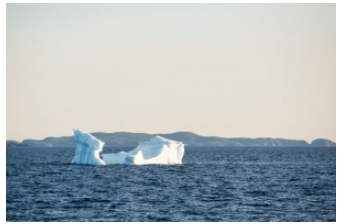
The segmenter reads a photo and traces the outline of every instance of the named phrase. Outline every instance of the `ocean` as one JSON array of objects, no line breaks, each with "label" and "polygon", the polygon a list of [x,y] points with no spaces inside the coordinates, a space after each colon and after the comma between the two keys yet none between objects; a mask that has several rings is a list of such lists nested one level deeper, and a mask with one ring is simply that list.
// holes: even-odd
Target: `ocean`
[{"label": "ocean", "polygon": [[[305,221],[336,222],[336,148],[316,148],[244,147],[186,147],[182,165],[146,165],[142,166],[122,165],[91,166],[69,164],[75,153],[75,148],[6,148],[6,221],[165,221],[210,221],[214,222],[221,221],[249,222],[254,221]],[[133,148],[105,148],[104,153],[127,151]]]}]

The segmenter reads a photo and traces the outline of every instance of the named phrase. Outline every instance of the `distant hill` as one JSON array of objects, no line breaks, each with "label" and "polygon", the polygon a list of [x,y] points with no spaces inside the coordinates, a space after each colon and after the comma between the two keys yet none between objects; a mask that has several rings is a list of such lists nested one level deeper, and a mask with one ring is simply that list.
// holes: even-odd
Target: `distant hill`
[{"label": "distant hill", "polygon": [[329,147],[336,147],[336,143],[333,142],[329,140],[325,139],[317,139],[313,141],[312,141],[311,145],[314,146]]},{"label": "distant hill", "polygon": [[[260,147],[263,146],[286,147],[306,147],[310,146],[327,147],[336,147],[335,143],[329,140],[323,139],[316,139],[310,144],[303,140],[295,140],[279,138],[228,138],[209,136],[202,136],[189,132],[179,132],[167,134],[153,134],[139,133],[121,132],[111,133],[95,132],[97,133],[90,133],[105,143],[105,147],[133,147],[137,146],[139,142],[148,141],[152,136],[159,135],[171,139],[183,142],[184,143],[189,146],[241,146],[245,147],[252,146]],[[75,147],[73,136],[66,137],[49,137],[42,140],[25,140],[20,144],[34,147]],[[7,148],[8,146],[8,140],[7,142]]]},{"label": "distant hill", "polygon": [[18,141],[9,140],[7,141],[6,142],[6,148],[12,148],[25,147],[29,147],[29,145],[18,142]]}]

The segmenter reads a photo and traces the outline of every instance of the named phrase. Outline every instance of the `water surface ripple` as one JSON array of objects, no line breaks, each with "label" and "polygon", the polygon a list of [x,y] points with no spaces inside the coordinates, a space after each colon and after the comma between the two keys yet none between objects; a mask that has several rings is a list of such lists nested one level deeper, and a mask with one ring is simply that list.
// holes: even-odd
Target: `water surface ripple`
[{"label": "water surface ripple", "polygon": [[[182,165],[151,165],[141,166],[119,165],[95,166],[69,164],[75,152],[75,148],[29,148],[7,149],[6,178],[6,221],[208,221],[336,221],[336,148],[248,148],[223,147],[211,148],[191,148],[187,146]],[[130,149],[105,149],[104,153]]]}]

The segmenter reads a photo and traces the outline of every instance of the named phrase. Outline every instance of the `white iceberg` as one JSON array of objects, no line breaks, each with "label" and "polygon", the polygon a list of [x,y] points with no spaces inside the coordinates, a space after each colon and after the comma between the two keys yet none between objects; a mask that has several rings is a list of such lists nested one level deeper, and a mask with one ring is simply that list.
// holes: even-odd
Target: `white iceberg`
[{"label": "white iceberg", "polygon": [[75,156],[72,161],[72,163],[81,164],[101,165],[110,164],[131,164],[135,165],[158,164],[181,164],[184,153],[184,143],[171,140],[158,136],[153,137],[150,141],[141,143],[134,149],[128,152],[122,152],[110,154],[102,154],[102,160],[100,157],[104,143],[93,136],[80,130],[74,130],[74,136],[76,143],[76,151]]},{"label": "white iceberg", "polygon": [[104,143],[96,138],[90,134],[75,129],[74,132],[74,137],[76,144],[76,148],[75,155],[72,161],[72,163],[82,164],[99,165],[104,165],[105,163],[100,157],[100,152],[101,152],[104,145]]}]

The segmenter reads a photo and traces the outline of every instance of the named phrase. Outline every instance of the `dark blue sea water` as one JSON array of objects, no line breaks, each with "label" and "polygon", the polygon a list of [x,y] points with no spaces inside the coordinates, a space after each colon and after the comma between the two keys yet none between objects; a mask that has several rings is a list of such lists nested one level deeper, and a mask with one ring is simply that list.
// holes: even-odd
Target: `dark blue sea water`
[{"label": "dark blue sea water", "polygon": [[[191,148],[187,146],[182,165],[150,165],[142,166],[120,165],[97,166],[73,165],[69,163],[75,152],[75,148],[58,148],[42,149],[36,148],[6,149],[6,221],[238,221],[336,221],[336,148]],[[110,152],[130,149],[105,149],[104,152]]]}]

